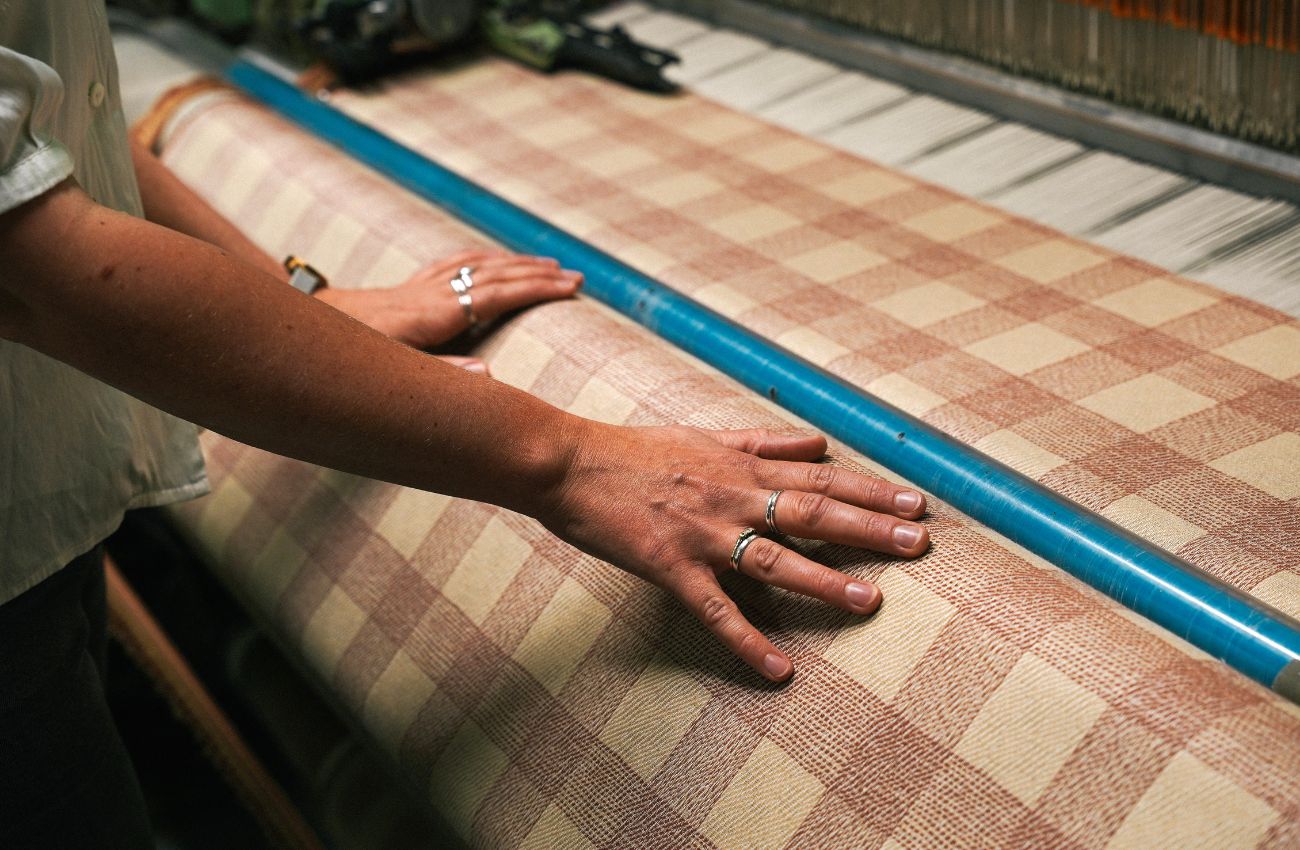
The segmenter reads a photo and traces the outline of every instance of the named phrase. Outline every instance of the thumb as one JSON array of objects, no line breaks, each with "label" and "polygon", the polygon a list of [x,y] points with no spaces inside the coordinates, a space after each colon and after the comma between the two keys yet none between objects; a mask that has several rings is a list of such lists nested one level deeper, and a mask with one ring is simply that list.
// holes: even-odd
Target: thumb
[{"label": "thumb", "polygon": [[486,375],[490,374],[486,363],[482,360],[478,358],[447,355],[441,355],[437,358],[447,363],[470,372]]}]

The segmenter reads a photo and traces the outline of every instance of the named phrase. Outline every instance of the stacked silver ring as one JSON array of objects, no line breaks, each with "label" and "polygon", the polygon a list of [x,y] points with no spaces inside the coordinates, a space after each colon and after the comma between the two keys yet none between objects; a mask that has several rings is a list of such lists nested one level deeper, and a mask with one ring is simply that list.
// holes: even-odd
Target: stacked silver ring
[{"label": "stacked silver ring", "polygon": [[467,320],[470,330],[478,324],[478,319],[474,309],[472,296],[470,291],[474,285],[472,276],[474,269],[468,266],[462,266],[455,277],[450,280],[450,287],[456,295],[458,301]]},{"label": "stacked silver ring", "polygon": [[766,523],[770,531],[774,534],[782,534],[777,525],[775,514],[778,499],[784,491],[779,488],[771,493],[767,502],[766,511]]},{"label": "stacked silver ring", "polygon": [[[730,563],[733,569],[739,570],[740,561],[750,544],[761,535],[755,529],[747,526],[739,535],[733,547],[730,557]],[[777,524],[775,515],[777,503],[784,490],[779,489],[771,492],[767,502],[765,516],[767,528],[774,534],[782,534]]]},{"label": "stacked silver ring", "polygon": [[730,558],[730,563],[733,569],[739,570],[739,563],[749,545],[759,536],[757,532],[754,528],[750,527],[744,529],[739,536],[733,548]]}]

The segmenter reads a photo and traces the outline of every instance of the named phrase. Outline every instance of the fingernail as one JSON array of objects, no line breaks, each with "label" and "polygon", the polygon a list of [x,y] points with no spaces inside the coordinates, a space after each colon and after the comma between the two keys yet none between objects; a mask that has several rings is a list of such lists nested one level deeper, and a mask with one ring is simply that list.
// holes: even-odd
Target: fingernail
[{"label": "fingernail", "polygon": [[775,653],[769,653],[764,660],[764,666],[767,672],[773,677],[779,679],[784,678],[789,670],[789,662],[781,656]]},{"label": "fingernail", "polygon": [[847,585],[845,589],[845,596],[850,605],[860,610],[865,611],[871,608],[878,598],[878,592],[876,588],[870,585],[855,582]]},{"label": "fingernail", "polygon": [[897,509],[905,513],[911,513],[918,509],[922,503],[922,498],[920,494],[912,491],[903,491],[896,494],[894,498],[894,502]]},{"label": "fingernail", "polygon": [[896,526],[893,531],[893,538],[896,544],[903,548],[911,548],[917,544],[921,538],[922,531],[920,526],[904,523]]},{"label": "fingernail", "polygon": [[464,363],[462,367],[464,370],[485,375],[488,373],[488,368],[486,362],[479,360],[471,360]]}]

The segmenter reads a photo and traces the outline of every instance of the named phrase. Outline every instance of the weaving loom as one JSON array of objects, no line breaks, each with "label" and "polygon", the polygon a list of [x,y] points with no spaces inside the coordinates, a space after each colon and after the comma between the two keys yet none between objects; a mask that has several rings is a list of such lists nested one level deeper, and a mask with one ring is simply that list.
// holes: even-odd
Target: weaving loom
[{"label": "weaving loom", "polygon": [[[565,846],[1290,846],[1300,840],[1300,711],[940,503],[933,510],[934,552],[913,564],[825,547],[818,558],[878,580],[890,602],[866,624],[788,597],[736,586],[748,611],[801,661],[799,680],[780,692],[757,687],[681,612],[648,588],[560,545],[532,522],[495,509],[367,482],[267,455],[207,434],[214,497],[174,512],[221,577],[313,672],[471,844],[498,847]],[[872,391],[1294,616],[1300,612],[1299,434],[1300,326],[1284,315],[1009,215],[693,97],[661,102],[579,78],[546,79],[496,61],[335,95],[333,104],[830,371]],[[271,252],[305,252],[335,279],[384,283],[481,238],[251,103],[215,95],[183,112],[161,137],[164,160]],[[677,421],[716,427],[789,422],[787,415],[588,301],[548,305],[511,320],[478,347],[497,376],[577,413],[626,424]],[[862,457],[835,448],[838,462],[880,471]]]},{"label": "weaving loom", "polygon": [[1014,0],[999,3],[941,0],[888,0],[866,3],[831,0],[762,0],[766,5],[787,8],[979,59],[1021,75],[1046,80],[1071,89],[1211,128],[1221,133],[1296,152],[1300,116],[1300,5],[1284,0],[1266,2],[1179,0]]},{"label": "weaving loom", "polygon": [[[263,70],[244,64],[232,66],[227,76],[235,84],[319,136],[517,251],[554,255],[562,264],[586,270],[586,293],[655,331],[659,336],[759,392],[899,474],[1009,538],[1266,685],[1300,703],[1300,621],[1251,600],[1200,571],[930,425],[795,356],[781,346],[678,293],[602,251],[362,124],[351,120]],[[925,310],[917,309],[916,326],[931,324]],[[916,259],[903,252],[903,264]]]},{"label": "weaving loom", "polygon": [[[1300,197],[1300,171],[1294,157],[1119,107],[1109,101],[1068,94],[1025,77],[1000,74],[987,65],[877,37],[824,21],[781,14],[776,4],[737,0],[708,4],[676,0],[668,4],[698,13],[704,21],[629,2],[600,13],[600,22],[618,21],[637,37],[683,56],[683,65],[670,74],[694,90],[730,106],[1037,221],[1295,313],[1300,307],[1293,282],[1300,276],[1300,226],[1294,202]],[[1184,104],[1182,63],[1156,61],[1163,36],[1180,37],[1167,26],[1111,19],[1095,7],[1082,13],[1097,26],[1078,26],[1050,43],[1065,50],[1106,32],[1108,52],[1146,57],[1172,73],[1156,92],[1171,88]],[[1021,53],[1042,50],[1022,17],[1003,20],[1001,10],[1025,4],[979,4],[968,20],[1002,24],[983,33],[985,44],[1019,34]],[[1243,91],[1276,92],[1296,75],[1257,73],[1244,66],[1222,80]],[[1044,1],[1039,12],[1056,10],[1058,23],[1080,7]],[[1231,52],[1231,46],[1203,39],[1205,58]],[[1277,98],[1274,106],[1280,123],[1296,99]],[[1107,65],[1110,75],[1121,75],[1138,63],[1120,61]],[[1295,55],[1274,50],[1267,55],[1279,62],[1294,61]],[[908,4],[930,18],[934,4]],[[891,4],[859,4],[858,15]],[[952,21],[957,34],[968,24],[964,18]],[[1225,188],[1232,185],[1263,198]]]}]

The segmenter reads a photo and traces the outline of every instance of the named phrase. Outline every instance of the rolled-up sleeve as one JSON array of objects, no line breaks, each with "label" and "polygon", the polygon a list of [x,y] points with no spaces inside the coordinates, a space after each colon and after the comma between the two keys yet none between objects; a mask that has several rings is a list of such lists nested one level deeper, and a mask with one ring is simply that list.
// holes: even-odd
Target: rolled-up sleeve
[{"label": "rolled-up sleeve", "polygon": [[6,212],[48,191],[73,173],[74,163],[68,151],[50,132],[63,96],[63,85],[57,73],[48,65],[0,45],[0,213]]}]

